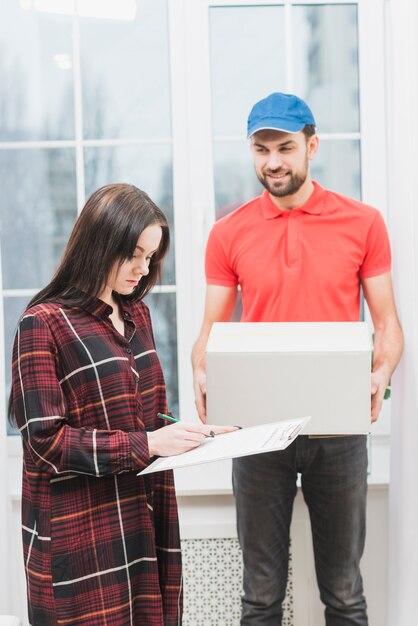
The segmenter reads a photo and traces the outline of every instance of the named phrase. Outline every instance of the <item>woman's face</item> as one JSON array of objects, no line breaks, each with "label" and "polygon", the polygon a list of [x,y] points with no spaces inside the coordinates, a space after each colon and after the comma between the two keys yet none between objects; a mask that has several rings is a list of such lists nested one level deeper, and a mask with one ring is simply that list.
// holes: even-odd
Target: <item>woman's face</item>
[{"label": "woman's face", "polygon": [[141,278],[149,273],[149,266],[153,255],[159,248],[162,237],[162,230],[161,226],[157,224],[153,224],[144,229],[139,238],[136,247],[133,257],[125,261],[120,265],[116,263],[107,281],[106,287],[100,297],[102,299],[106,301],[105,295],[109,296],[113,290],[122,295],[129,295],[139,282]]}]

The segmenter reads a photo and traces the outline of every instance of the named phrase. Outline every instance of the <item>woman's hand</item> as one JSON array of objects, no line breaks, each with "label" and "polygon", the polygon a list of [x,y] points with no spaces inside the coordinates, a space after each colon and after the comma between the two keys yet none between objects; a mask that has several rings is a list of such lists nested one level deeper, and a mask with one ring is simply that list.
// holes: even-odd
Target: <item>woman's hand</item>
[{"label": "woman's hand", "polygon": [[163,427],[155,431],[147,432],[149,452],[151,456],[170,456],[180,454],[189,450],[197,447],[208,437],[212,436],[211,433],[218,435],[237,430],[236,426],[221,426],[182,422],[178,422]]}]

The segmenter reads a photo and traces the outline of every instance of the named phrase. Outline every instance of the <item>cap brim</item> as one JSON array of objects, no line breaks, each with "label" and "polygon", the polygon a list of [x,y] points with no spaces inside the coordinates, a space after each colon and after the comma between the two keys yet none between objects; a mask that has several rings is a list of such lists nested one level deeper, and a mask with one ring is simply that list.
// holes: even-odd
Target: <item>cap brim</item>
[{"label": "cap brim", "polygon": [[247,138],[250,138],[254,134],[259,131],[264,130],[273,130],[288,133],[295,134],[301,131],[305,127],[305,123],[287,121],[283,122],[276,121],[274,122],[266,122],[261,124],[255,125],[250,129],[248,131]]}]

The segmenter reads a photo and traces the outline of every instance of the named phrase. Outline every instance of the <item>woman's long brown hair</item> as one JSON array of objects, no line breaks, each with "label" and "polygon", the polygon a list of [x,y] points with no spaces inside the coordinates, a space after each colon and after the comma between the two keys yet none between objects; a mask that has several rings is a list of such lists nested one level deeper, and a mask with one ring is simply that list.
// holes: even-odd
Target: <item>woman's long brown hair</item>
[{"label": "woman's long brown hair", "polygon": [[[91,298],[99,295],[116,263],[120,264],[133,256],[140,235],[148,226],[156,224],[161,226],[162,236],[159,248],[152,257],[147,275],[142,277],[137,286],[130,295],[122,298],[137,301],[146,296],[152,288],[161,278],[162,262],[168,251],[170,240],[168,223],[164,214],[145,192],[132,185],[119,183],[114,183],[100,188],[89,197],[74,226],[60,263],[50,283],[36,294],[27,305],[26,310],[35,305],[61,298],[70,306],[84,305]],[[9,420],[13,425],[13,399],[11,391],[8,409]]]},{"label": "woman's long brown hair", "polygon": [[69,299],[69,304],[81,304],[79,296],[74,299],[74,287],[84,293],[83,299],[99,296],[115,264],[120,263],[132,257],[140,235],[149,225],[158,224],[162,229],[162,237],[159,249],[152,257],[148,275],[142,277],[137,287],[127,299],[136,300],[143,298],[161,278],[162,262],[169,248],[169,227],[166,217],[145,192],[132,185],[118,183],[107,185],[98,189],[88,200],[74,226],[60,263],[50,283],[34,296],[26,308],[57,298]]}]

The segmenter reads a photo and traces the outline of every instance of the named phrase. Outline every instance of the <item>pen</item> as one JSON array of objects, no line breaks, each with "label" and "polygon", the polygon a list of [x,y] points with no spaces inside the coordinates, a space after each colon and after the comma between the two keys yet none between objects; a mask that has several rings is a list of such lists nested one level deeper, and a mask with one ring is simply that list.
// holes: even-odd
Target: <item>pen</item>
[{"label": "pen", "polygon": [[158,416],[161,420],[162,419],[176,423],[180,421],[180,420],[171,416],[161,413],[157,413],[157,418]]},{"label": "pen", "polygon": [[[180,420],[171,416],[161,413],[157,413],[157,417],[158,417],[165,420],[176,423],[180,421]],[[215,433],[214,431],[210,431],[210,434],[206,436],[209,437],[213,438],[215,437]]]}]

